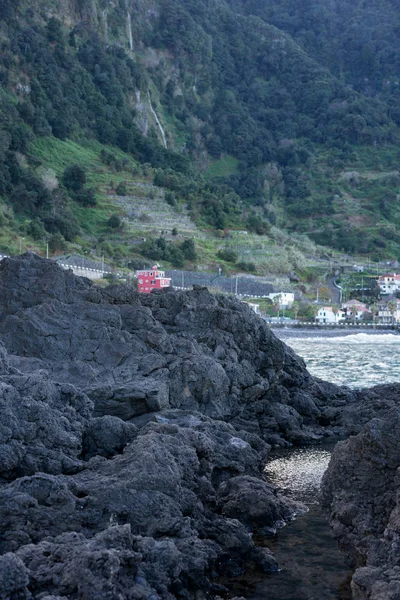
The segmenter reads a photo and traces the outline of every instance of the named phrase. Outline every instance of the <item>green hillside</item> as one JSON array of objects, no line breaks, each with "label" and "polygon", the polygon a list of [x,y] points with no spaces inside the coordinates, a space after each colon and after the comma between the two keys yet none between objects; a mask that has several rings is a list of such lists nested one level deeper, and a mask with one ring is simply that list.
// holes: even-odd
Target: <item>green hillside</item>
[{"label": "green hillside", "polygon": [[[294,3],[289,0],[210,1],[172,0],[34,0],[4,0],[0,8],[0,251],[17,252],[21,244],[42,253],[47,241],[53,253],[71,249],[105,255],[118,264],[132,265],[141,260],[162,260],[169,265],[224,264],[224,268],[266,272],[298,268],[325,251],[313,245],[376,258],[400,258],[400,212],[397,207],[400,182],[398,162],[397,66],[400,54],[395,33],[399,18],[390,0],[383,5]],[[237,231],[260,237],[249,256],[235,250],[230,231]],[[220,251],[233,249],[237,256],[228,261]],[[272,264],[278,253],[280,267]]]}]

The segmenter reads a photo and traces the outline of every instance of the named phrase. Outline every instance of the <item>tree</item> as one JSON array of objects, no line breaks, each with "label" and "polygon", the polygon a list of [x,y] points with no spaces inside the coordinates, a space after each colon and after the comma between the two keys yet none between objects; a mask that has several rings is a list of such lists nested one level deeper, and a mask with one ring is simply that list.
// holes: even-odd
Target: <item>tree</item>
[{"label": "tree", "polygon": [[31,236],[34,240],[41,240],[45,239],[46,235],[46,231],[41,221],[37,216],[36,218],[32,220],[29,224],[27,228],[27,234]]},{"label": "tree", "polygon": [[357,304],[356,306],[355,304],[350,307],[350,316],[355,320],[357,319],[358,309]]},{"label": "tree", "polygon": [[292,308],[295,321],[296,320],[299,312],[300,306],[298,302],[296,301],[294,301],[292,305]]},{"label": "tree", "polygon": [[63,31],[62,24],[59,20],[54,17],[51,17],[47,25],[47,36],[50,42],[60,42],[63,38]]},{"label": "tree", "polygon": [[127,186],[125,181],[121,182],[120,182],[116,190],[116,194],[120,196],[126,196],[127,194]]},{"label": "tree", "polygon": [[76,192],[82,190],[86,182],[86,174],[85,169],[76,164],[65,169],[63,175],[63,183],[67,189]]},{"label": "tree", "polygon": [[197,254],[194,241],[191,239],[186,239],[188,240],[184,240],[180,246],[180,249],[185,259],[192,261],[195,261],[197,257]]},{"label": "tree", "polygon": [[172,207],[176,205],[176,201],[174,192],[168,191],[165,194],[165,201]]},{"label": "tree", "polygon": [[53,253],[57,251],[63,251],[67,248],[64,237],[59,233],[56,233],[50,238],[49,243],[49,248],[52,253]]},{"label": "tree", "polygon": [[392,323],[395,323],[395,318],[394,316],[397,310],[397,301],[393,299],[389,301],[387,305],[389,311],[392,317]]},{"label": "tree", "polygon": [[74,200],[86,207],[92,207],[96,206],[97,202],[95,194],[95,190],[92,188],[86,188],[74,193],[73,196]]},{"label": "tree", "polygon": [[376,320],[376,317],[379,311],[378,307],[375,303],[370,306],[370,311],[372,315],[373,319],[374,324]]},{"label": "tree", "polygon": [[117,230],[120,229],[122,226],[122,222],[120,216],[117,214],[115,213],[111,215],[107,222],[108,227],[111,227],[109,228]]},{"label": "tree", "polygon": [[274,296],[273,301],[274,308],[277,314],[277,315],[279,319],[282,298],[281,294],[276,294],[278,295]]},{"label": "tree", "polygon": [[338,305],[334,304],[332,307],[332,311],[334,315],[335,319],[335,323],[337,323],[337,317],[339,310],[339,309]]}]

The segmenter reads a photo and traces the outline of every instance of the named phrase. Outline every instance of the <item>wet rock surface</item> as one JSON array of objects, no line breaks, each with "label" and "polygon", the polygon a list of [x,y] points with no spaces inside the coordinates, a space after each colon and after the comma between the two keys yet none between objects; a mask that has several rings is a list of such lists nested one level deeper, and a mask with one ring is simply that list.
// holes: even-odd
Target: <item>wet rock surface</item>
[{"label": "wet rock surface", "polygon": [[[204,288],[182,293],[169,290],[140,296],[131,288],[117,284],[103,289],[29,253],[0,263],[0,405],[0,598],[46,600],[79,599],[199,598],[224,592],[215,582],[218,575],[240,576],[247,562],[265,572],[278,568],[270,551],[254,546],[252,531],[272,528],[277,521],[289,520],[302,508],[278,494],[261,473],[272,444],[284,445],[306,443],[348,433],[349,425],[343,415],[346,410],[353,415],[351,429],[358,429],[356,415],[365,400],[361,394],[311,378],[302,360],[274,336],[266,325],[245,305],[231,298],[210,295]],[[372,411],[378,399],[371,396],[368,401]]]}]

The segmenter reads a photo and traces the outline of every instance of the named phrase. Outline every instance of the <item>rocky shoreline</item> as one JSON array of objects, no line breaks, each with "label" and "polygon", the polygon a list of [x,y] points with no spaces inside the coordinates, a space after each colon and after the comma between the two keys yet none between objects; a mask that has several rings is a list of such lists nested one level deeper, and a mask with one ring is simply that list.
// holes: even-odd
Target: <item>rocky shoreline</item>
[{"label": "rocky shoreline", "polygon": [[[0,266],[1,418],[0,427],[0,599],[62,600],[83,598],[100,600],[213,597],[227,591],[216,582],[219,575],[237,576],[249,565],[266,572],[278,568],[270,551],[254,545],[252,532],[269,532],[277,521],[290,521],[303,508],[277,493],[261,473],[271,446],[309,443],[358,433],[376,412],[388,415],[395,405],[396,385],[388,395],[385,389],[360,393],[311,378],[302,360],[286,347],[248,307],[232,298],[211,295],[204,287],[181,293],[171,289],[140,296],[129,286],[114,285],[102,289],[32,254],[3,261]],[[325,503],[333,502],[333,486],[329,487]]]},{"label": "rocky shoreline", "polygon": [[400,514],[399,489],[400,447],[399,443],[400,431],[399,386],[393,385],[374,389],[366,393],[367,402],[374,404],[376,416],[365,425],[361,432],[336,446],[328,469],[323,479],[322,492],[323,503],[330,512],[330,521],[334,534],[343,550],[352,558],[355,569],[351,584],[353,600],[394,600],[400,597]]}]

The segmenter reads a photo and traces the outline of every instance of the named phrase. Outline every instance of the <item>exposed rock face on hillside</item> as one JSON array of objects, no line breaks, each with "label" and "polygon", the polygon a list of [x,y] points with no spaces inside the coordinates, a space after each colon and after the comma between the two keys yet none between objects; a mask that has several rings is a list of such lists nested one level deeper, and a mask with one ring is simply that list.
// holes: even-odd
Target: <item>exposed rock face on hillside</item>
[{"label": "exposed rock face on hillside", "polygon": [[334,533],[344,550],[353,556],[358,567],[352,579],[353,600],[393,600],[400,597],[400,505],[399,498],[400,482],[399,478],[400,456],[400,411],[398,407],[400,395],[400,385],[390,385],[365,392],[366,405],[373,403],[375,411],[381,418],[372,418],[359,434],[337,445],[327,472],[323,481],[323,502],[331,512],[331,522]]},{"label": "exposed rock face on hillside", "polygon": [[0,359],[0,477],[0,599],[95,599],[186,598],[223,591],[214,581],[218,574],[239,575],[247,563],[266,571],[277,569],[270,551],[254,546],[251,531],[270,530],[276,521],[289,520],[302,508],[277,493],[261,474],[271,443],[300,443],[347,432],[343,419],[344,409],[355,413],[362,398],[344,389],[311,378],[301,360],[271,333],[265,323],[238,301],[210,295],[204,288],[182,293],[171,290],[140,296],[129,287],[116,285],[101,289],[32,254],[0,263],[0,339],[3,344]]}]

